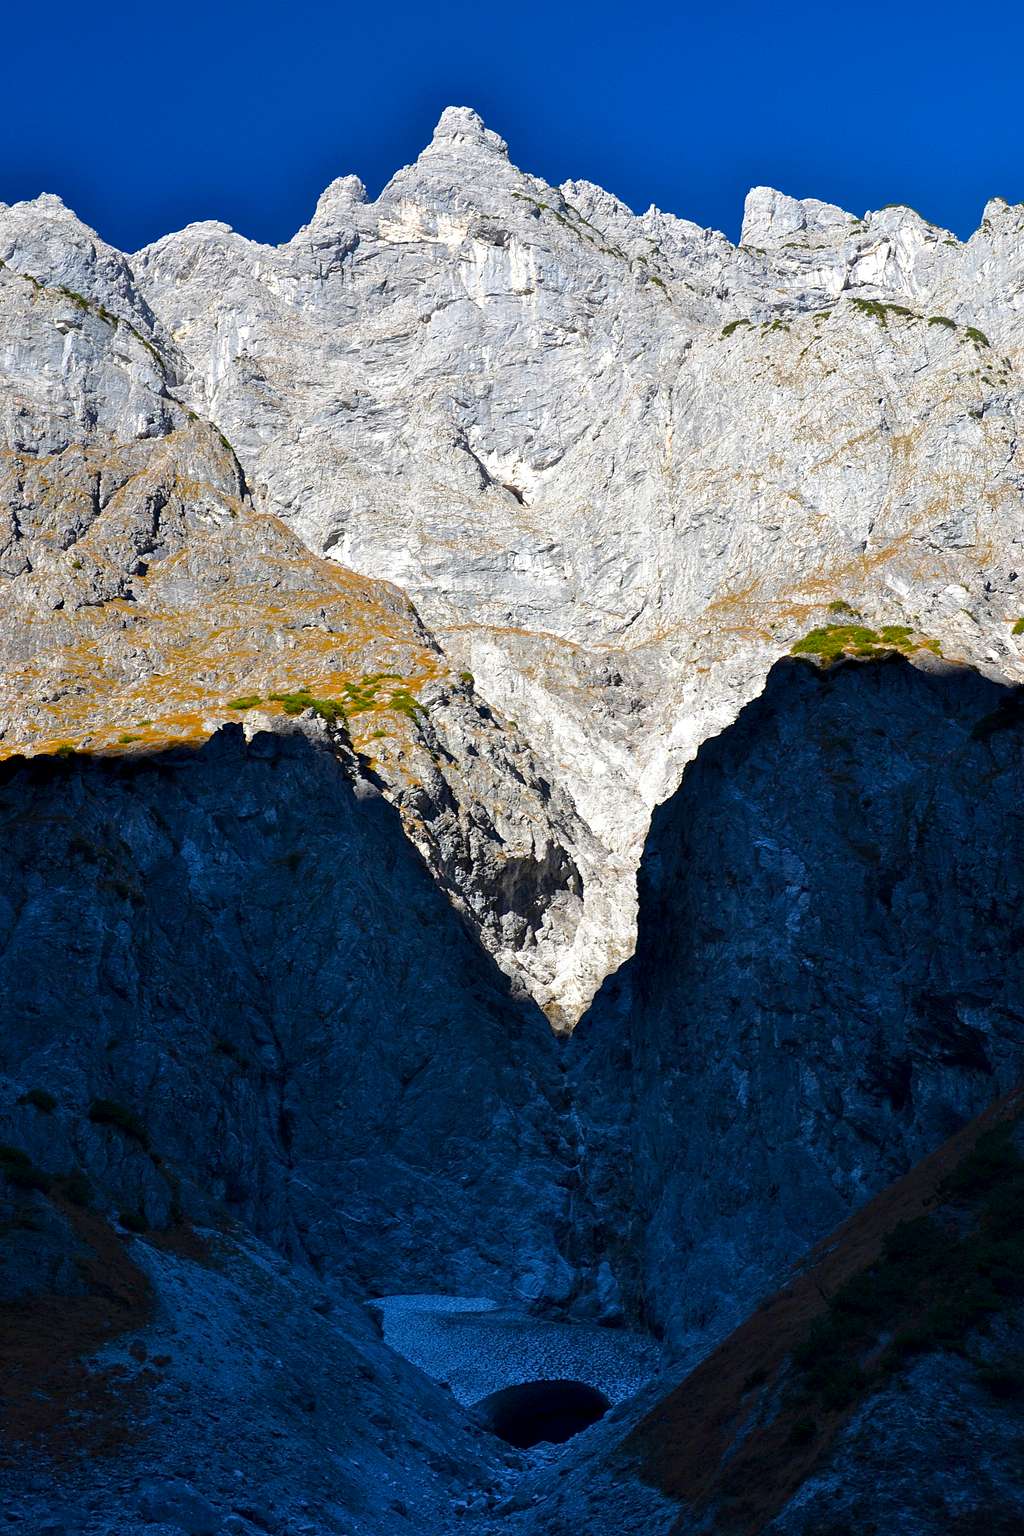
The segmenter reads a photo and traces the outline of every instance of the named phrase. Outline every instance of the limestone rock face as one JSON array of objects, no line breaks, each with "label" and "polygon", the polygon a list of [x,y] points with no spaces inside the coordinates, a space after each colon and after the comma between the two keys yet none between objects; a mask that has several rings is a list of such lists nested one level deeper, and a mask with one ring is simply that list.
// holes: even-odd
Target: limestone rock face
[{"label": "limestone rock face", "polygon": [[[200,223],[127,257],[111,250],[51,197],[0,210],[0,255],[11,270],[82,295],[117,316],[124,345],[148,345],[169,390],[231,441],[256,507],[289,525],[310,550],[408,592],[454,670],[471,672],[481,695],[531,743],[543,779],[568,794],[582,825],[549,830],[530,813],[541,843],[559,843],[581,876],[580,893],[527,944],[488,938],[503,965],[558,1019],[571,1022],[633,943],[635,869],[652,807],[673,790],[696,748],[758,694],[772,663],[841,601],[871,625],[906,624],[954,658],[1018,679],[1021,473],[1018,456],[1024,213],[996,198],[966,244],[904,207],[854,215],[759,187],[748,195],[741,244],[653,208],[641,215],[586,181],[554,188],[514,166],[504,142],[467,108],[448,108],[416,163],[399,171],[372,204],[355,175],[333,181],[306,226],[281,247],[260,246],[220,223]],[[95,392],[145,433],[161,431],[160,411],[120,375]]]},{"label": "limestone rock face", "polygon": [[[255,732],[247,743],[241,725],[224,726],[205,744],[117,758],[10,760],[0,795],[5,832],[0,961],[8,1012],[1,1060],[4,1145],[21,1147],[50,1176],[83,1165],[114,1210],[140,1213],[147,1228],[226,1216],[323,1278],[333,1277],[360,1296],[432,1288],[529,1300],[567,1298],[569,1267],[558,1251],[571,1149],[557,1122],[560,1085],[554,1037],[534,1004],[510,999],[505,979],[464,928],[402,832],[399,815],[301,722],[285,730]],[[18,1099],[42,1087],[54,1102],[48,1114]],[[97,1117],[96,1101],[120,1108]]]},{"label": "limestone rock face", "polygon": [[314,549],[406,589],[454,664],[471,669],[484,696],[520,727],[611,857],[586,891],[616,914],[586,945],[591,970],[606,970],[631,940],[633,872],[652,807],[674,788],[693,751],[759,692],[771,663],[841,600],[875,623],[909,623],[953,656],[1017,679],[1022,473],[1018,455],[1024,214],[996,200],[966,245],[902,207],[855,217],[829,205],[756,188],[748,199],[741,245],[653,208],[641,216],[585,181],[551,187],[513,165],[503,142],[466,109],[449,109],[425,151],[368,204],[353,177],[332,184],[310,224],[283,247],[262,247],[220,226],[195,225],[131,257],[135,282],[188,364],[187,398],[228,434],[258,495]]},{"label": "limestone rock face", "polygon": [[[1020,449],[1024,212],[995,199],[966,244],[902,207],[863,215],[758,187],[748,197],[740,243],[653,208],[641,215],[585,180],[555,188],[520,170],[474,112],[448,108],[424,152],[371,202],[355,175],[333,180],[299,233],[273,248],[207,221],[125,256],[50,196],[0,210],[0,971],[6,1017],[0,1047],[0,1345],[37,1373],[12,1402],[28,1440],[52,1409],[67,1434],[146,1431],[108,1480],[71,1498],[73,1528],[120,1536],[158,1523],[235,1531],[395,1532],[581,1529],[578,1509],[539,1463],[510,1497],[507,1459],[439,1388],[392,1362],[358,1303],[371,1293],[447,1292],[595,1322],[644,1321],[668,1339],[678,1369],[736,1324],[812,1242],[1022,1075],[1020,763],[1024,564]],[[676,1519],[660,1493],[615,1479],[605,1528],[648,1532]],[[26,1528],[52,1515],[49,1485],[13,1463],[0,1472]],[[840,665],[780,660],[815,629],[809,649]],[[178,1438],[182,1400],[198,1380],[203,1401]],[[251,1479],[260,1498],[229,1497],[233,1478]]]},{"label": "limestone rock face", "polygon": [[603,989],[573,1037],[575,1099],[585,1134],[584,1182],[601,1220],[602,1242],[628,1303],[668,1333],[682,1357],[735,1326],[813,1243],[1021,1078],[1020,1019],[1024,987],[1018,919],[1024,868],[1011,834],[1022,789],[1020,697],[964,669],[923,670],[901,659],[821,669],[794,659],[774,668],[765,691],[724,735],[703,745],[678,792],[656,811],[641,866],[637,951]]},{"label": "limestone rock face", "polygon": [[[522,990],[532,992],[556,1025],[573,1020],[602,976],[599,933],[614,926],[607,901],[582,899],[606,861],[603,848],[513,725],[498,719],[476,694],[469,671],[454,671],[405,596],[385,582],[369,580],[316,557],[251,495],[229,441],[178,400],[162,334],[131,285],[127,265],[46,200],[37,222],[15,208],[6,251],[26,269],[0,268],[0,442],[0,578],[5,596],[0,627],[0,741],[3,751],[150,750],[166,742],[201,739],[249,705],[280,712],[271,695],[291,696],[290,709],[329,707],[363,764],[362,772],[398,805],[408,832],[459,909]],[[33,273],[57,242],[52,268],[79,287],[46,284]]]},{"label": "limestone rock face", "polygon": [[[1004,1095],[832,1232],[697,1367],[657,1380],[557,1466],[537,1468],[487,1531],[536,1536],[619,1536],[687,1536],[728,1530],[806,1536],[886,1528],[913,1536],[1015,1535],[1024,1517],[1019,1474],[1019,1351],[1024,1330],[1019,1287],[1004,1271],[990,1290],[992,1231],[997,1229],[1008,1246],[1017,1244],[1023,1165],[1020,1159],[1022,1093]],[[1021,1275],[1020,1249],[1010,1264]],[[973,1292],[970,1276],[985,1276]]]}]

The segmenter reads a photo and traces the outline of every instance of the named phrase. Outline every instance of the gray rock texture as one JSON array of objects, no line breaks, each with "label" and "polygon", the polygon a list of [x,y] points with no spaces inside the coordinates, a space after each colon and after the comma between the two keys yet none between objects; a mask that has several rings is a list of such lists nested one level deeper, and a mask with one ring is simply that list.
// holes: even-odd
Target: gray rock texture
[{"label": "gray rock texture", "polygon": [[209,740],[141,754],[10,757],[1,767],[3,893],[0,897],[0,982],[5,1000],[0,1069],[0,1496],[11,1523],[64,1536],[222,1536],[386,1536],[441,1529],[509,1473],[503,1449],[438,1389],[381,1343],[363,1302],[368,1295],[426,1288],[467,1289],[526,1310],[566,1303],[575,1275],[564,1253],[576,1157],[552,1031],[533,1002],[518,1000],[411,847],[396,809],[371,786],[343,737],[314,719],[220,727]]},{"label": "gray rock texture", "polygon": [[[981,1383],[977,1365],[951,1354],[929,1357],[863,1408],[846,1429],[828,1465],[809,1479],[789,1506],[763,1529],[772,1536],[820,1536],[831,1531],[906,1532],[916,1536],[1012,1536],[1024,1526],[1024,1498],[1021,1491],[1024,1411],[1015,1397],[998,1398]],[[996,1339],[976,1345],[977,1360],[999,1358],[999,1351],[1019,1352],[1024,1336],[1019,1320],[999,1330]]]},{"label": "gray rock texture", "polygon": [[630,1302],[670,1336],[681,1356],[735,1326],[808,1247],[1021,1077],[1024,980],[1019,913],[1024,890],[1024,864],[1015,834],[1022,792],[1020,699],[968,669],[912,666],[903,660],[840,663],[827,670],[794,658],[775,667],[766,689],[729,730],[703,746],[677,793],[656,811],[641,867],[638,947],[635,956],[607,983],[573,1037],[575,1100],[585,1136],[584,1182],[599,1215],[598,1237]]},{"label": "gray rock texture", "polygon": [[[441,1387],[393,1355],[362,1303],[373,1295],[481,1296],[565,1329],[629,1322],[666,1338],[671,1384],[748,1314],[810,1246],[1023,1075],[1020,840],[1023,622],[1020,452],[1024,212],[995,200],[966,244],[899,207],[864,215],[755,188],[739,244],[654,209],[640,216],[588,182],[554,188],[514,167],[504,142],[467,109],[451,108],[425,151],[370,203],[355,176],[334,181],[295,238],[267,248],[217,223],[194,225],[130,256],[114,251],[51,195],[0,209],[0,1347],[0,1481],[12,1527],[78,1536],[379,1536],[677,1530],[678,1504],[607,1457],[665,1392],[655,1383],[562,1453],[506,1454]],[[863,1489],[877,1477],[892,1530],[938,1536],[936,1508],[880,1464],[865,1420],[778,1516],[780,1536],[822,1536],[829,1519],[864,1524]],[[879,1407],[904,1463],[949,1450],[948,1414],[971,1424],[974,1445],[998,1414],[963,1370],[932,1360]],[[941,1486],[943,1517],[976,1517],[962,1465]],[[1015,1406],[991,1430],[1000,1457],[1016,1443]],[[986,1498],[1005,1506],[1008,1481],[988,1458]],[[822,661],[782,659],[811,632]]]},{"label": "gray rock texture", "polygon": [[[502,961],[559,1020],[572,1021],[633,942],[633,877],[652,807],[673,790],[695,749],[759,693],[772,662],[841,600],[874,624],[905,623],[953,656],[1018,680],[1021,471],[1017,456],[1024,214],[996,198],[966,244],[902,207],[855,216],[759,187],[748,196],[741,244],[653,208],[640,215],[585,181],[553,188],[513,165],[504,142],[464,107],[444,112],[430,145],[370,203],[353,175],[331,183],[309,223],[283,246],[260,246],[220,223],[195,224],[129,257],[111,250],[51,196],[0,210],[0,256],[12,270],[84,295],[116,316],[123,348],[154,347],[145,359],[189,407],[215,423],[233,445],[259,508],[286,521],[312,550],[409,593],[455,669],[472,672],[485,699],[525,733],[548,781],[567,791],[597,847],[576,828],[570,855],[584,876],[582,899],[524,948],[493,940]],[[100,391],[132,434],[156,432],[160,411],[122,371]],[[64,344],[57,328],[47,344],[56,359]]]},{"label": "gray rock texture", "polygon": [[[148,1306],[132,1319],[132,1328],[100,1343],[84,1375],[63,1356],[88,1308],[103,1305],[100,1287],[82,1304],[60,1289],[4,1316],[21,1329],[21,1396],[5,1381],[0,1503],[7,1526],[37,1536],[359,1536],[403,1536],[448,1528],[453,1504],[474,1498],[509,1473],[499,1446],[457,1410],[449,1395],[415,1372],[373,1335],[361,1307],[336,1295],[328,1302],[316,1279],[241,1232],[208,1231],[188,1256],[122,1233],[116,1269],[108,1259],[98,1283],[121,1284],[128,1266],[152,1288]],[[33,1397],[65,1412],[48,1420],[44,1411],[26,1420],[25,1403]]]},{"label": "gray rock texture", "polygon": [[[134,1332],[152,1355],[172,1353],[159,1322],[170,1315],[192,1340],[183,1366],[195,1412],[161,1418],[167,1375],[139,1381],[120,1409],[141,1448],[74,1456],[59,1489],[99,1536],[121,1528],[90,1500],[111,1497],[122,1520],[152,1496],[219,1513],[271,1506],[281,1531],[374,1532],[579,1528],[582,1492],[593,1530],[674,1530],[676,1506],[606,1462],[625,1431],[773,1287],[810,1244],[1020,1075],[1019,854],[1007,832],[1020,806],[1020,706],[1016,694],[965,670],[897,659],[819,667],[796,659],[775,668],[764,696],[698,755],[679,792],[658,811],[642,869],[638,948],[565,1046],[480,950],[407,841],[397,811],[370,788],[349,747],[312,719],[269,730],[224,726],[206,743],[149,754],[9,760],[0,792],[4,855],[1,974],[7,1008],[0,1089],[5,1298],[15,1322],[55,1303],[97,1394]],[[259,1274],[269,1265],[288,1302],[327,1320],[326,1361],[337,1390],[386,1358],[358,1299],[415,1290],[480,1295],[590,1320],[621,1309],[667,1333],[674,1362],[668,1377],[561,1454],[506,1463],[446,1398],[451,1453],[422,1452],[435,1390],[418,1377],[385,1376],[366,1427],[359,1392],[339,1410],[307,1353],[316,1341],[287,1332],[245,1366],[259,1405],[239,1468],[259,1496],[225,1503],[230,1467],[217,1437],[239,1377],[217,1374],[245,1332],[280,1326]],[[51,1509],[50,1482],[34,1486],[21,1451],[1,1474],[19,1511]],[[334,1436],[318,1512],[305,1517],[296,1502],[327,1434]],[[276,1369],[324,1406],[299,1421],[271,1389]],[[928,1389],[902,1419],[925,1445],[936,1398]],[[85,1329],[97,1283],[117,1301],[105,1332]],[[258,1466],[259,1448],[281,1435],[288,1456],[272,1470]],[[132,1301],[133,1275],[115,1241],[154,1288],[150,1302]],[[196,1226],[213,1243],[214,1280],[194,1252]],[[83,1173],[91,1196],[86,1217],[69,1201]],[[851,1510],[863,1480],[835,1471]],[[372,1499],[355,1468],[373,1451]],[[568,1093],[556,1057],[569,1057]],[[83,1424],[107,1423],[95,1404]]]},{"label": "gray rock texture", "polygon": [[0,265],[0,581],[5,595],[0,630],[0,751],[149,750],[168,742],[202,739],[250,702],[278,716],[274,693],[329,700],[370,776],[399,807],[405,827],[451,899],[521,990],[532,992],[556,1025],[572,1021],[597,979],[594,935],[612,923],[607,899],[583,899],[604,863],[604,850],[514,726],[497,718],[475,693],[471,673],[453,670],[409,603],[395,588],[314,558],[280,521],[255,505],[229,442],[173,396],[173,367],[146,336],[152,320],[128,281],[126,264],[45,198],[42,211],[13,210],[8,222],[31,246],[4,244],[7,256],[70,278],[89,294]]},{"label": "gray rock texture", "polygon": [[[139,757],[11,760],[0,791],[5,876],[0,901],[0,976],[7,1017],[2,1043],[4,1142],[23,1148],[42,1171],[56,1177],[80,1165],[100,1180],[109,1204],[159,1228],[218,1209],[322,1277],[341,1276],[362,1295],[441,1288],[534,1300],[568,1296],[571,1271],[559,1252],[572,1154],[558,1121],[559,1075],[554,1039],[538,1009],[509,998],[503,976],[473,941],[405,838],[396,811],[379,795],[363,795],[329,746],[307,739],[300,723],[288,732],[258,732],[246,743],[241,725],[223,727],[207,744]],[[50,1114],[18,1100],[35,1088],[58,1101]],[[97,1117],[96,1104],[119,1106]]]},{"label": "gray rock texture", "polygon": [[[610,895],[613,912],[585,942],[589,975],[612,968],[631,939],[633,874],[652,807],[676,786],[693,751],[760,691],[770,665],[837,600],[852,603],[873,623],[907,623],[954,655],[1019,680],[1021,466],[1018,453],[1024,212],[995,200],[966,245],[903,207],[854,216],[758,188],[748,198],[741,244],[654,209],[640,216],[585,181],[551,187],[512,164],[504,142],[467,109],[449,109],[422,155],[368,204],[354,177],[331,185],[308,226],[282,247],[261,247],[221,225],[194,225],[130,257],[136,283],[186,361],[185,394],[229,435],[254,487],[312,548],[406,589],[456,665],[469,667],[485,697],[518,723],[610,855],[583,898]],[[565,1005],[579,1013],[582,987]]]},{"label": "gray rock texture", "polygon": [[562,1466],[534,1468],[507,1502],[504,1524],[486,1528],[550,1536],[611,1536],[620,1531],[670,1536],[760,1536],[766,1532],[821,1536],[1015,1536],[1024,1515],[1020,1470],[1024,1264],[1020,1219],[1024,1169],[1020,1156],[1020,1089],[998,1101],[835,1230],[697,1367],[654,1383],[589,1434]]}]

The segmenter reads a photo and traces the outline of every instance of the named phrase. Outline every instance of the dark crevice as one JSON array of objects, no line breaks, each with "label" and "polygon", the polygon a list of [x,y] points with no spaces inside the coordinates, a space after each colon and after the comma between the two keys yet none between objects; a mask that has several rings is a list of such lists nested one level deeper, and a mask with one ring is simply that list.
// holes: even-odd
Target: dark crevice
[{"label": "dark crevice", "polygon": [[541,1443],[563,1443],[598,1421],[609,1409],[610,1403],[603,1393],[581,1381],[559,1379],[555,1380],[537,1380],[509,1387],[491,1394],[476,1405],[476,1413],[491,1433],[516,1448],[526,1449]]}]

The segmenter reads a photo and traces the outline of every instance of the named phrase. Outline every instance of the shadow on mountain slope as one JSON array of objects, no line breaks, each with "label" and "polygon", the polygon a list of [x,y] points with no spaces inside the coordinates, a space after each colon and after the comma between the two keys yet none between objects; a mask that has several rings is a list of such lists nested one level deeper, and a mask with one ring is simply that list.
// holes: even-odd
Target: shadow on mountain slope
[{"label": "shadow on mountain slope", "polygon": [[[286,1504],[330,1432],[351,1463],[324,1529],[443,1529],[444,1494],[479,1474],[468,1423],[427,1383],[391,1369],[352,1296],[429,1290],[574,1306],[581,1316],[646,1316],[669,1335],[681,1372],[743,1323],[740,1365],[721,1353],[625,1437],[641,1410],[615,1408],[568,1457],[565,1471],[610,1468],[618,1479],[614,1510],[591,1506],[594,1530],[667,1529],[683,1500],[708,1531],[724,1509],[736,1528],[810,1536],[792,1496],[861,1437],[870,1452],[872,1412],[926,1456],[944,1433],[943,1404],[995,1395],[962,1374],[975,1346],[970,1318],[946,1352],[911,1350],[880,1386],[874,1375],[892,1339],[858,1335],[856,1371],[795,1378],[805,1339],[858,1269],[892,1259],[894,1220],[857,1227],[767,1313],[753,1310],[810,1247],[1024,1075],[1019,827],[1024,776],[1018,696],[968,671],[922,670],[897,659],[827,669],[785,662],[732,728],[704,746],[677,794],[656,812],[642,868],[638,953],[605,988],[568,1048],[575,1098],[561,1088],[558,1045],[539,1011],[516,1000],[408,844],[394,808],[349,774],[341,755],[302,733],[221,730],[201,748],[133,757],[8,762],[0,772],[0,976],[7,1012],[0,1052],[0,1200],[6,1236],[0,1295],[16,1307],[61,1295],[91,1318],[97,1241],[132,1292],[80,1340],[82,1352],[164,1327],[167,1315],[196,1344],[189,1382],[218,1418],[238,1396],[233,1369],[209,1366],[249,1335],[276,1264],[274,1343],[253,1378],[269,1409],[250,1434],[253,1477],[268,1433],[303,1447],[302,1471],[278,1480]],[[424,1450],[436,1480],[410,1484],[397,1517],[366,1497],[357,1466],[373,1444],[383,1483],[421,1435],[425,1414],[460,1446],[457,1458]],[[948,1202],[941,1243],[909,1255],[935,1277],[962,1240],[999,1218],[984,1201]],[[578,1481],[541,1478],[524,1529],[579,1529]],[[895,1332],[914,1334],[942,1297],[904,1289],[894,1304]],[[268,1386],[277,1359],[292,1381],[287,1403],[320,1402],[301,1433]],[[188,1257],[194,1225],[219,1234],[225,1251],[207,1274]],[[999,1307],[991,1371],[1015,1345],[1010,1308]],[[340,1322],[323,1336],[304,1322],[323,1294]],[[901,1420],[899,1379],[933,1392]],[[734,1450],[735,1483],[723,1477],[718,1436]],[[852,1461],[839,1478],[853,1501],[863,1481]],[[991,1432],[1002,1445],[1017,1410],[1010,1404]],[[375,1406],[367,1429],[360,1380],[372,1380]],[[175,1450],[162,1431],[150,1440],[153,1461]],[[87,1233],[71,1206],[97,1214]],[[640,1488],[660,1502],[656,1527]],[[142,1406],[112,1436],[144,1422]]]},{"label": "shadow on mountain slope", "polygon": [[1024,1089],[1002,1097],[819,1244],[773,1294],[674,1388],[648,1393],[646,1412],[582,1453],[576,1465],[529,1490],[538,1512],[513,1529],[562,1536],[584,1529],[596,1536],[630,1530],[656,1536],[878,1536],[894,1530],[917,1536],[1015,1536],[1024,1526],[1021,1444],[1024,1431],[1024,1157],[1020,1154]]},{"label": "shadow on mountain slope", "polygon": [[557,1126],[558,1051],[540,1011],[511,998],[507,981],[474,942],[406,839],[395,810],[368,788],[350,783],[334,753],[296,734],[260,733],[247,744],[240,727],[226,727],[203,746],[134,757],[7,762],[0,776],[0,983],[6,1004],[0,1068],[6,1080],[0,1137],[53,1177],[79,1167],[101,1182],[107,1199],[147,1228],[172,1227],[182,1214],[238,1221],[320,1275],[340,1275],[365,1293],[447,1288],[537,1300],[566,1286],[556,1238],[564,1218],[564,1151]]},{"label": "shadow on mountain slope", "polygon": [[684,1359],[727,1332],[810,1245],[1024,1074],[1024,872],[1020,836],[1024,798],[1024,738],[1018,694],[961,667],[923,669],[894,658],[820,668],[795,659],[775,666],[763,692],[722,735],[705,743],[677,793],[655,812],[640,872],[637,952],[605,986],[572,1040],[574,1089],[587,1140],[584,1180],[595,1214],[597,1244],[610,1258],[630,1312],[666,1330]]}]

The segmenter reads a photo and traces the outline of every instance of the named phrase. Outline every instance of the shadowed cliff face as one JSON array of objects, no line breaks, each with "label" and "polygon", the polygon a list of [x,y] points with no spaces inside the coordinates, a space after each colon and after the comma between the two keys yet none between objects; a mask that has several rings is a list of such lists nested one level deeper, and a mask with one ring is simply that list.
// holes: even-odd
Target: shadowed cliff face
[{"label": "shadowed cliff face", "polygon": [[[1,795],[4,881],[0,896],[0,978],[8,1014],[0,1063],[15,1098],[39,1086],[59,1100],[51,1117],[20,1104],[7,1111],[0,1138],[28,1149],[48,1172],[98,1168],[113,1200],[157,1226],[213,1202],[289,1254],[372,1293],[435,1288],[564,1303],[610,1318],[625,1304],[683,1342],[705,1340],[737,1320],[783,1265],[1007,1086],[1024,1065],[1019,911],[1024,877],[1014,835],[1022,785],[1014,695],[966,670],[931,674],[897,661],[829,669],[786,662],[731,729],[705,746],[677,795],[656,812],[644,860],[638,953],[605,988],[569,1048],[575,1100],[570,1114],[558,1080],[558,1049],[537,1009],[515,1001],[404,839],[396,814],[330,749],[303,734],[220,732],[202,750],[8,767]],[[138,1118],[146,1139],[88,1120],[94,1099],[112,1100]]]},{"label": "shadowed cliff face", "polygon": [[[402,1536],[470,1527],[455,1487],[485,1493],[494,1457],[444,1394],[390,1362],[358,1303],[372,1292],[445,1290],[652,1323],[698,1353],[743,1316],[795,1256],[1022,1074],[1020,733],[1014,697],[967,671],[929,676],[902,663],[810,670],[776,661],[839,613],[896,635],[919,662],[946,655],[1024,678],[1020,596],[1020,211],[996,200],[966,247],[902,208],[865,217],[756,189],[740,246],[652,210],[640,218],[586,182],[552,188],[518,169],[472,111],[449,110],[424,153],[369,205],[354,178],[334,183],[296,239],[273,250],[206,223],[124,258],[50,197],[0,210],[0,751],[121,753],[0,771],[0,1300],[29,1309],[0,1319],[0,1396],[32,1349],[21,1426],[79,1416],[76,1393],[95,1358],[94,1409],[140,1437],[145,1474],[193,1465],[205,1512],[185,1492],[107,1486],[63,1523],[84,1536],[130,1536],[150,1528]],[[639,946],[564,1052],[522,990],[567,1027],[633,944],[633,877],[650,810],[705,744],[681,788],[656,814],[643,859]],[[651,1536],[650,1507],[624,1487],[606,1528]],[[0,1482],[25,1489],[24,1463],[0,1449]],[[253,1519],[230,1503],[236,1478],[255,1488]],[[42,1530],[43,1477],[20,1526]],[[534,1529],[555,1536],[549,1504],[538,1498]],[[308,1506],[326,1465],[331,1498]],[[618,1405],[590,1436],[616,1433]],[[567,1531],[597,1530],[570,1509]]]},{"label": "shadowed cliff face", "polygon": [[1017,696],[965,670],[928,673],[896,660],[820,670],[799,662],[781,663],[732,728],[705,744],[677,793],[655,813],[641,869],[637,953],[604,988],[574,1037],[576,1092],[588,1142],[586,1181],[603,1241],[630,1301],[684,1346],[708,1341],[738,1321],[786,1263],[1018,1079],[1024,1065],[1024,969],[1021,914],[1024,874],[1019,839],[1024,772]]},{"label": "shadowed cliff face", "polygon": [[765,1300],[693,1369],[652,1381],[615,1424],[613,1416],[579,1446],[578,1454],[527,1482],[506,1531],[528,1536],[770,1536],[1019,1536],[1024,1515],[1020,1468],[1024,1402],[1020,1350],[1024,1335],[1024,1164],[1021,1133],[1024,1092],[1019,1087],[993,1104],[823,1239]]},{"label": "shadowed cliff face", "polygon": [[[701,752],[677,794],[656,813],[641,873],[639,947],[564,1047],[535,1008],[515,1001],[344,746],[314,721],[252,736],[227,727],[202,747],[134,757],[8,762],[0,778],[0,980],[7,1010],[0,1046],[0,1219],[7,1221],[0,1294],[30,1307],[41,1290],[96,1310],[78,1261],[89,1244],[140,1290],[139,1312],[101,1318],[80,1349],[127,1328],[150,1334],[184,1284],[190,1334],[220,1285],[187,1250],[190,1223],[225,1231],[219,1274],[239,1275],[248,1243],[310,1310],[309,1285],[322,1283],[337,1308],[332,1340],[364,1349],[354,1296],[434,1290],[572,1306],[583,1316],[646,1315],[688,1360],[700,1356],[771,1291],[792,1260],[1024,1074],[1020,922],[1024,875],[1015,837],[1023,791],[1019,696],[964,670],[922,670],[900,659],[820,668],[795,660],[774,669],[764,695]],[[574,1482],[539,1471],[498,1508],[489,1492],[473,1525],[481,1535],[520,1511],[524,1530],[580,1529]],[[364,1535],[448,1527],[443,1493],[478,1477],[469,1440],[424,1492],[409,1492],[400,1514],[368,1514]],[[434,1402],[406,1378],[384,1394],[367,1434],[400,1461]],[[676,1518],[675,1498],[617,1475],[603,1530],[659,1529]],[[140,1434],[137,1468],[176,1468],[197,1427],[175,1441],[115,1393],[125,1433]],[[358,1411],[300,1411],[359,1466]],[[273,1345],[261,1381],[283,1360],[301,1398],[316,1337]],[[581,1479],[635,1410],[617,1410],[569,1457]],[[266,1435],[298,1433],[275,1405],[257,1425],[247,1475],[260,1485]],[[258,1275],[221,1331],[233,1337],[267,1314]],[[65,1175],[81,1168],[92,1186],[91,1229],[70,1210]],[[217,1505],[222,1452],[202,1451],[196,1485]],[[189,1382],[201,1405],[214,1390],[199,1348]],[[345,1530],[359,1471],[324,1530]],[[278,1477],[282,1504],[309,1479]],[[572,1098],[561,1090],[559,1053],[568,1053]],[[347,1355],[338,1380],[364,1379]]]},{"label": "shadowed cliff face", "polygon": [[[186,1216],[240,1220],[286,1255],[355,1283],[362,1294],[431,1287],[548,1297],[567,1286],[557,1247],[565,1197],[558,1185],[564,1155],[554,1103],[555,1043],[540,1011],[510,999],[507,984],[433,883],[387,802],[350,780],[337,754],[300,734],[259,734],[247,745],[240,727],[226,727],[204,747],[130,759],[7,763],[1,788],[0,987],[4,996],[2,1141],[24,1149],[51,1175],[82,1165],[110,1203],[162,1228]],[[36,1087],[57,1100],[49,1114],[15,1100]]]}]

